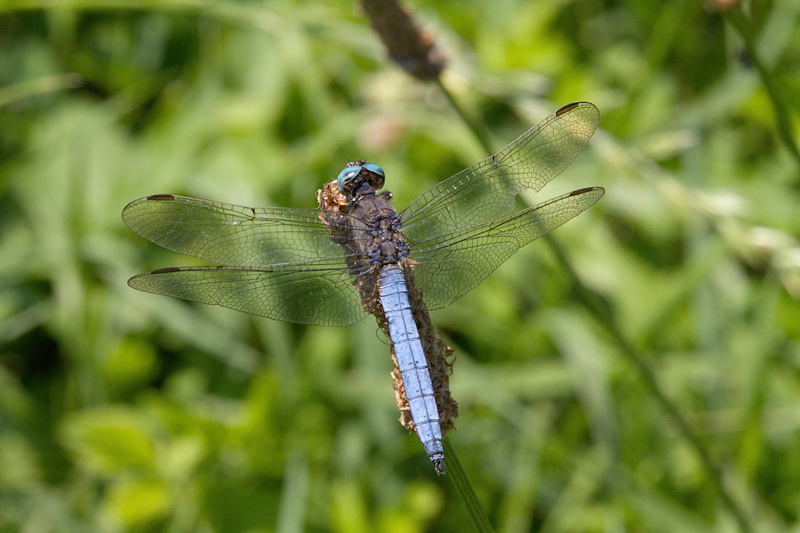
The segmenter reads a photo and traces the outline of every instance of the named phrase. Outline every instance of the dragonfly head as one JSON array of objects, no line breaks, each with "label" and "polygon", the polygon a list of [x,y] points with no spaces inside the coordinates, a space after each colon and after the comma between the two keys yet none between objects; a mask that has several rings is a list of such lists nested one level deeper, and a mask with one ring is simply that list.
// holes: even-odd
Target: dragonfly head
[{"label": "dragonfly head", "polygon": [[385,179],[385,174],[383,170],[380,166],[360,160],[358,161],[350,162],[342,171],[337,178],[338,188],[342,194],[346,195],[353,191],[359,184],[366,183],[376,190],[383,186]]}]

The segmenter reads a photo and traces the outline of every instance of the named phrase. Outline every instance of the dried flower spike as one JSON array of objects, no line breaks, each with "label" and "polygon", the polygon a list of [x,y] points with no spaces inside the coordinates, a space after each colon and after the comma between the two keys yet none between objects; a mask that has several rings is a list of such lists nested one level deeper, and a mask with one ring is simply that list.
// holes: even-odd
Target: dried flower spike
[{"label": "dried flower spike", "polygon": [[429,80],[437,78],[445,67],[445,58],[437,48],[433,37],[430,33],[423,31],[413,18],[413,13],[394,0],[362,0],[362,7],[370,19],[372,26],[387,48],[390,57],[399,65],[411,75],[421,80]]}]

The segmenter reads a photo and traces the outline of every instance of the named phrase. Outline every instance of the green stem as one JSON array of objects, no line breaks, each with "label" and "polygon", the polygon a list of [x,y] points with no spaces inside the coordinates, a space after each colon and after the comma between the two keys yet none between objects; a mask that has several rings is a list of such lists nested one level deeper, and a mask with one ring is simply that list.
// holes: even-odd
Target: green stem
[{"label": "green stem", "polygon": [[444,447],[447,460],[447,477],[452,483],[466,505],[477,531],[481,533],[493,533],[493,529],[485,513],[482,508],[475,492],[458,458],[454,447],[450,444],[449,439],[444,438]]},{"label": "green stem", "polygon": [[700,440],[692,431],[689,424],[683,416],[678,408],[668,397],[661,387],[654,371],[644,358],[627,339],[616,322],[608,313],[596,294],[584,285],[573,268],[560,244],[549,234],[545,238],[558,258],[559,262],[573,282],[573,289],[579,300],[598,322],[604,326],[628,361],[633,365],[662,408],[674,421],[679,431],[694,450],[725,505],[736,519],[740,530],[744,533],[750,533],[752,529],[744,512],[736,502],[724,484],[720,470],[716,467],[710,455]]},{"label": "green stem", "polygon": [[441,77],[437,77],[435,81],[453,108],[472,132],[475,136],[487,154],[490,155],[494,153],[487,131],[463,108],[453,96],[451,92],[446,88],[442,82]]},{"label": "green stem", "polygon": [[747,58],[755,67],[758,72],[773,108],[777,123],[778,134],[788,150],[800,165],[800,152],[793,136],[793,131],[788,112],[780,93],[774,76],[761,59],[756,49],[755,39],[751,30],[751,21],[741,12],[741,5],[725,13],[727,19],[740,35],[747,53]]}]

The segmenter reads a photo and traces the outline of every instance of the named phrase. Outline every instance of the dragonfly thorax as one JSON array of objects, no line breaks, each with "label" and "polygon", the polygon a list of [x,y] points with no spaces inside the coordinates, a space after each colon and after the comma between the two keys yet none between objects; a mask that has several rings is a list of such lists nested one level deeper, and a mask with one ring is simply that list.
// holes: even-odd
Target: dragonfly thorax
[{"label": "dragonfly thorax", "polygon": [[366,184],[375,190],[379,190],[383,186],[385,179],[385,174],[382,168],[378,165],[367,163],[363,160],[358,160],[349,163],[342,171],[337,178],[337,185],[339,190],[342,194],[347,195],[354,191],[362,184]]},{"label": "dragonfly thorax", "polygon": [[374,241],[372,251],[370,255],[374,263],[382,265],[395,263],[399,262],[409,255],[409,249],[401,230],[401,226],[398,215],[393,212],[390,216],[379,217],[371,222],[372,228],[372,233]]}]

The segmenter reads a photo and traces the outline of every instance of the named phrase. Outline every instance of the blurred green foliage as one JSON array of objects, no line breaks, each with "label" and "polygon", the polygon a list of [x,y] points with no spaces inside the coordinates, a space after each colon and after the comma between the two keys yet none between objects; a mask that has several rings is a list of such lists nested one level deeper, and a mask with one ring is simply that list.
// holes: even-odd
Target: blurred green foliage
[{"label": "blurred green foliage", "polygon": [[[184,194],[240,204],[315,207],[315,191],[348,161],[363,156],[384,166],[398,207],[438,181],[486,155],[436,86],[415,81],[390,62],[355,4],[332,1],[14,1],[0,3],[0,531],[328,531],[355,532],[469,531],[470,518],[446,478],[437,479],[417,440],[396,422],[387,345],[371,320],[348,328],[301,327],[135,292],[124,281],[144,269],[192,263],[135,237],[121,222],[120,211],[128,201],[152,193]],[[459,100],[489,128],[498,148],[565,102],[589,99],[602,110],[601,128],[580,158],[544,192],[549,197],[582,186],[605,186],[602,202],[555,233],[585,285],[600,295],[713,461],[755,532],[795,531],[800,525],[800,169],[777,132],[772,98],[726,16],[697,1],[465,1],[446,4],[426,0],[413,5],[449,60],[444,80]],[[618,531],[718,532],[739,530],[704,467],[610,335],[581,304],[547,246],[537,243],[522,250],[469,295],[433,317],[458,356],[451,385],[462,410],[452,441],[492,523],[499,531],[580,532]],[[746,26],[782,100],[785,120],[797,122],[800,105],[800,4],[792,0],[747,3]]]}]

